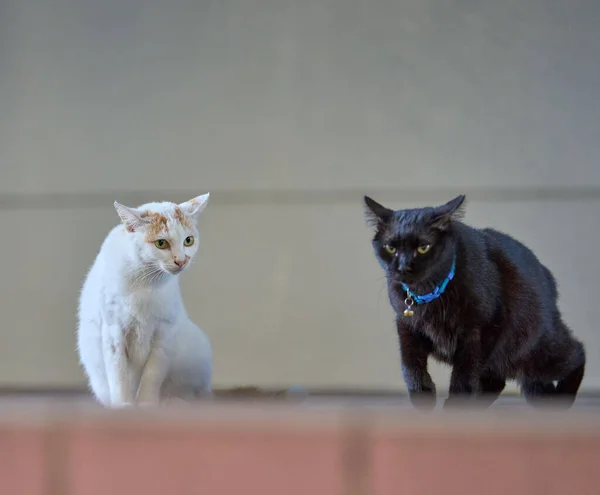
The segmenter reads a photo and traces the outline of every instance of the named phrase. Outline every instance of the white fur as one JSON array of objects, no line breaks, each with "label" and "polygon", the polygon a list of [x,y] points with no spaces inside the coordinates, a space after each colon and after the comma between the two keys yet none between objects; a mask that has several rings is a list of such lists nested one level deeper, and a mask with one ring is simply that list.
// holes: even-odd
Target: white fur
[{"label": "white fur", "polygon": [[[81,363],[87,375],[91,389],[100,403],[108,407],[120,407],[128,405],[157,405],[162,399],[177,398],[191,398],[201,394],[210,394],[212,377],[212,351],[208,336],[188,318],[180,293],[178,275],[188,267],[198,248],[197,217],[207,204],[209,193],[178,205],[192,225],[187,227],[176,219],[177,204],[169,203],[149,203],[134,209],[115,203],[115,207],[123,222],[108,233],[83,285],[79,305],[78,349]],[[151,231],[149,213],[161,213],[167,220],[167,231],[151,239],[145,237]],[[170,247],[160,250],[153,244],[156,239],[168,240]],[[184,238],[192,235],[195,240],[192,246],[184,246]],[[175,262],[186,263],[181,269]]]}]

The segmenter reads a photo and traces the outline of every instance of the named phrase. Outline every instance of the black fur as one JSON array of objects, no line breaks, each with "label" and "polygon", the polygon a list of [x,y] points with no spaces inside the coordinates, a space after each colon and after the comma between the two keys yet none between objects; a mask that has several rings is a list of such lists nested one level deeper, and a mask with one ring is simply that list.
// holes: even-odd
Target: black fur
[{"label": "black fur", "polygon": [[[570,407],[574,401],[584,374],[585,353],[583,344],[572,336],[557,307],[557,286],[552,274],[526,246],[507,235],[492,229],[475,229],[459,221],[465,197],[459,196],[443,206],[393,211],[365,196],[367,219],[376,231],[372,242],[376,256],[386,273],[390,302],[396,313],[403,373],[413,405],[427,409],[434,407],[436,400],[435,386],[427,370],[427,359],[429,355],[452,366],[449,396],[444,406],[456,405],[462,399],[478,399],[475,403],[486,406],[494,402],[503,390],[507,379],[517,380],[526,399],[533,404],[548,403]],[[405,282],[416,295],[430,293],[447,275],[456,254],[456,275],[440,297],[428,303],[413,306],[414,317],[404,316],[406,294],[400,282]],[[430,245],[429,251],[424,254],[417,253],[417,247]],[[391,245],[392,255],[384,248]]]}]

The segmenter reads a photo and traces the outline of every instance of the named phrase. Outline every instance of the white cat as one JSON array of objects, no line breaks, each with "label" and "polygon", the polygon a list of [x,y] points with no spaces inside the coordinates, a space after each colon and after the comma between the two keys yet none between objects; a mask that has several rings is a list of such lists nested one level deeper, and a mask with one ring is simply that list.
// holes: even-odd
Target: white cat
[{"label": "white cat", "polygon": [[178,275],[189,266],[198,248],[197,218],[208,202],[208,193],[178,205],[167,202],[149,203],[136,208],[130,208],[115,202],[115,207],[123,223],[110,230],[83,284],[79,306],[78,348],[80,360],[87,375],[91,389],[100,403],[108,407],[121,407],[129,405],[156,405],[164,399],[174,398],[185,399],[211,393],[212,369],[212,351],[209,339],[188,317],[180,293]]}]

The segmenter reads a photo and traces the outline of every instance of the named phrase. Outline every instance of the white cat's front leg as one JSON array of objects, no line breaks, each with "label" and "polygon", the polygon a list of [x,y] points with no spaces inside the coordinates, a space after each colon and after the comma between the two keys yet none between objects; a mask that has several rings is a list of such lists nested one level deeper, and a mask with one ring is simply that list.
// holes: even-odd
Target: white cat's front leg
[{"label": "white cat's front leg", "polygon": [[102,344],[105,367],[110,394],[110,403],[111,407],[124,407],[133,405],[135,399],[131,381],[131,372],[127,354],[127,350],[126,335],[119,326],[113,325],[103,328],[102,337]]},{"label": "white cat's front leg", "polygon": [[160,401],[160,394],[162,386],[168,372],[169,363],[168,358],[163,348],[160,343],[155,341],[152,346],[147,360],[142,372],[140,383],[137,396],[137,403],[142,406],[149,406],[158,405]]}]

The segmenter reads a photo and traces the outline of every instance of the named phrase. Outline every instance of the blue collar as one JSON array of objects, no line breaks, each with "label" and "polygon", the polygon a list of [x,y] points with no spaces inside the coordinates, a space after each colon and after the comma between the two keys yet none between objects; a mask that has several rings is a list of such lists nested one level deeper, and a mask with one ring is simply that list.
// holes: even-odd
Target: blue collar
[{"label": "blue collar", "polygon": [[456,262],[456,254],[453,259],[452,265],[448,274],[444,280],[431,292],[427,294],[421,295],[416,295],[410,290],[406,284],[402,283],[403,287],[410,299],[411,299],[417,304],[422,304],[431,302],[443,294],[448,284],[453,278],[455,274]]}]

